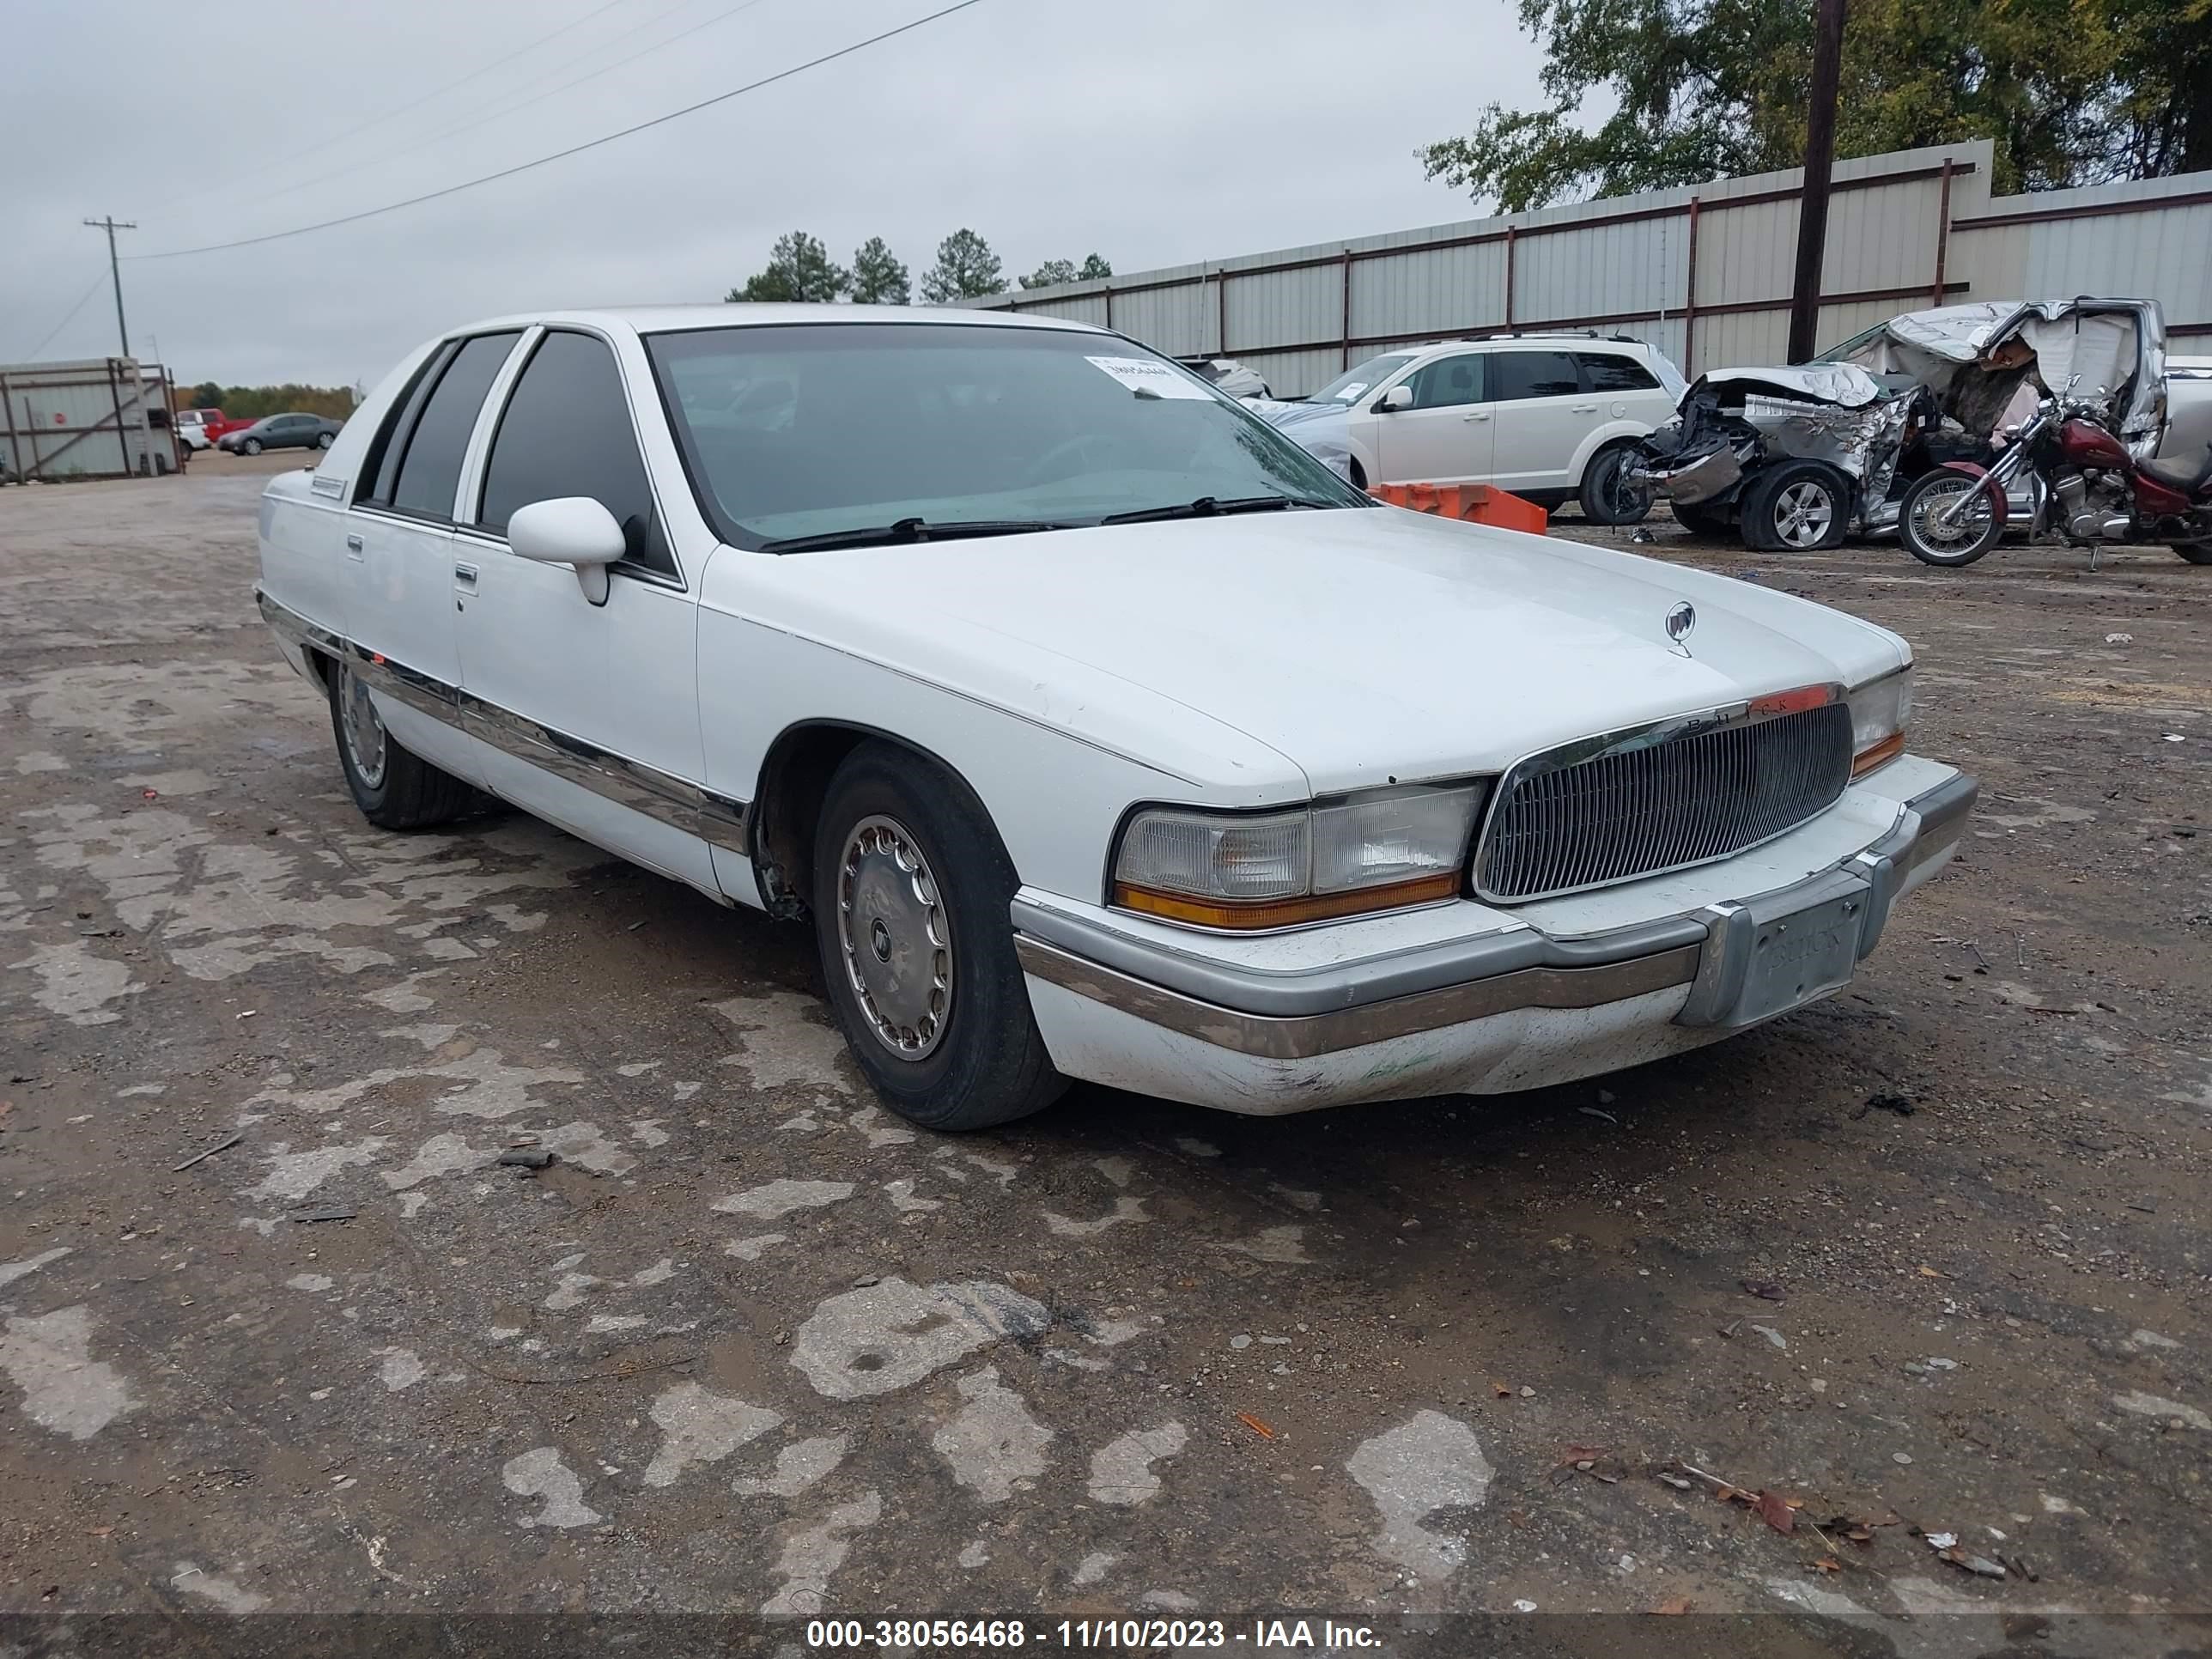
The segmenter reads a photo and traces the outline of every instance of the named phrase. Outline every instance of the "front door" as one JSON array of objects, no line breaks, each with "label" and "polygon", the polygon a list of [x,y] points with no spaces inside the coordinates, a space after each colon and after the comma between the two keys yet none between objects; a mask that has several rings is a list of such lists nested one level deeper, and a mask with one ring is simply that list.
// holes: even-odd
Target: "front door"
[{"label": "front door", "polygon": [[[502,796],[628,858],[712,892],[718,891],[702,820],[703,754],[696,686],[696,605],[665,541],[617,361],[605,340],[582,331],[554,329],[543,335],[514,385],[489,441],[476,507],[455,535],[451,597],[459,628],[465,726],[477,739],[487,784]],[[605,600],[594,604],[573,568],[519,558],[506,544],[507,524],[516,510],[538,501],[579,495],[598,499],[625,528],[630,552],[611,570]]]},{"label": "front door", "polygon": [[1374,415],[1382,482],[1469,483],[1486,480],[1492,469],[1494,423],[1486,394],[1486,354],[1469,352],[1437,359],[1415,370],[1404,383],[1412,387],[1413,401],[1407,408]]}]

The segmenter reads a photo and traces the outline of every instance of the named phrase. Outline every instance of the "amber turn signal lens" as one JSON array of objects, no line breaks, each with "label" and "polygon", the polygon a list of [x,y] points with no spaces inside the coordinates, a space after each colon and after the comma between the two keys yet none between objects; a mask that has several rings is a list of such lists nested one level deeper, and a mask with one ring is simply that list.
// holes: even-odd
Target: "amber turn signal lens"
[{"label": "amber turn signal lens", "polygon": [[1902,732],[1893,733],[1873,744],[1855,757],[1852,768],[1852,776],[1855,780],[1871,772],[1902,754],[1905,748],[1905,737]]},{"label": "amber turn signal lens", "polygon": [[1458,895],[1461,876],[1455,870],[1390,884],[1310,896],[1241,902],[1196,898],[1116,882],[1111,902],[1122,908],[1182,924],[1232,930],[1270,929],[1451,899]]}]

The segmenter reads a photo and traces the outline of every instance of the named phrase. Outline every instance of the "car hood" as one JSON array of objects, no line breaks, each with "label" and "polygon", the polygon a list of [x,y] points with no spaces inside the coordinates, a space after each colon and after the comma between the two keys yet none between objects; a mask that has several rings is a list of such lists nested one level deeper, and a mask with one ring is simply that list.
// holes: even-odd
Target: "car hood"
[{"label": "car hood", "polygon": [[[1289,760],[1316,793],[1500,769],[1524,755],[1567,740],[1814,683],[1860,684],[1903,665],[1909,654],[1898,636],[1838,612],[1746,582],[1590,546],[1382,508],[1258,514],[774,557],[746,584],[773,613],[763,619],[1012,710],[1130,750],[1133,724],[1170,722],[1176,754],[1187,757],[1193,732],[1228,727]],[[1227,755],[1210,781],[1230,789],[1255,781],[1247,759]],[[1697,621],[1681,649],[1668,640],[1668,613],[1686,600]]]}]

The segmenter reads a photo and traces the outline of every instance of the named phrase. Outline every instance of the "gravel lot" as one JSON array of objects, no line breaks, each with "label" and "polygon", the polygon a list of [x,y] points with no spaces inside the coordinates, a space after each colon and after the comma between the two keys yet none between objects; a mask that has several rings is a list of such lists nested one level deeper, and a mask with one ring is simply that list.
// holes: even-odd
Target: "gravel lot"
[{"label": "gravel lot", "polygon": [[[1900,912],[1854,992],[1719,1047],[1574,1088],[1249,1121],[1085,1087],[1046,1116],[988,1137],[939,1141],[907,1130],[866,1099],[817,997],[805,934],[728,911],[515,814],[404,838],[371,830],[343,793],[323,704],[282,662],[252,607],[253,501],[277,458],[200,458],[184,480],[0,491],[0,1611],[651,1610],[1062,1613],[1724,1609],[1775,1611],[1764,1650],[1981,1653],[2056,1627],[2038,1651],[2165,1651],[2204,1641],[2212,1362],[2204,1252],[2212,1143],[2212,575],[2164,552],[2004,549],[1967,573],[1930,572],[1879,544],[1787,560],[1696,545],[1666,523],[1640,551],[1761,580],[1875,617],[1913,640],[1922,663],[1915,745],[1981,776],[1983,811],[1961,859]],[[1678,1461],[1745,1488],[1753,1504],[1662,1480]],[[494,1164],[526,1139],[561,1155],[542,1175]],[[1984,1577],[1938,1555],[1924,1531],[2005,1573]]]}]

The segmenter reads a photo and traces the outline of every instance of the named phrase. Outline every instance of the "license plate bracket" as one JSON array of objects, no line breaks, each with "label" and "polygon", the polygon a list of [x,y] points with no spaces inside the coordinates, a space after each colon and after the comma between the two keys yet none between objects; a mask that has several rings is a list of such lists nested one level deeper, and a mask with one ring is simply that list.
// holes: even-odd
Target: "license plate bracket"
[{"label": "license plate bracket", "polygon": [[1708,938],[1691,994],[1677,1020],[1682,1024],[1738,1028],[1763,1022],[1832,994],[1850,982],[1859,959],[1872,890],[1868,881],[1836,871],[1822,882],[1720,907],[1707,914]]}]

